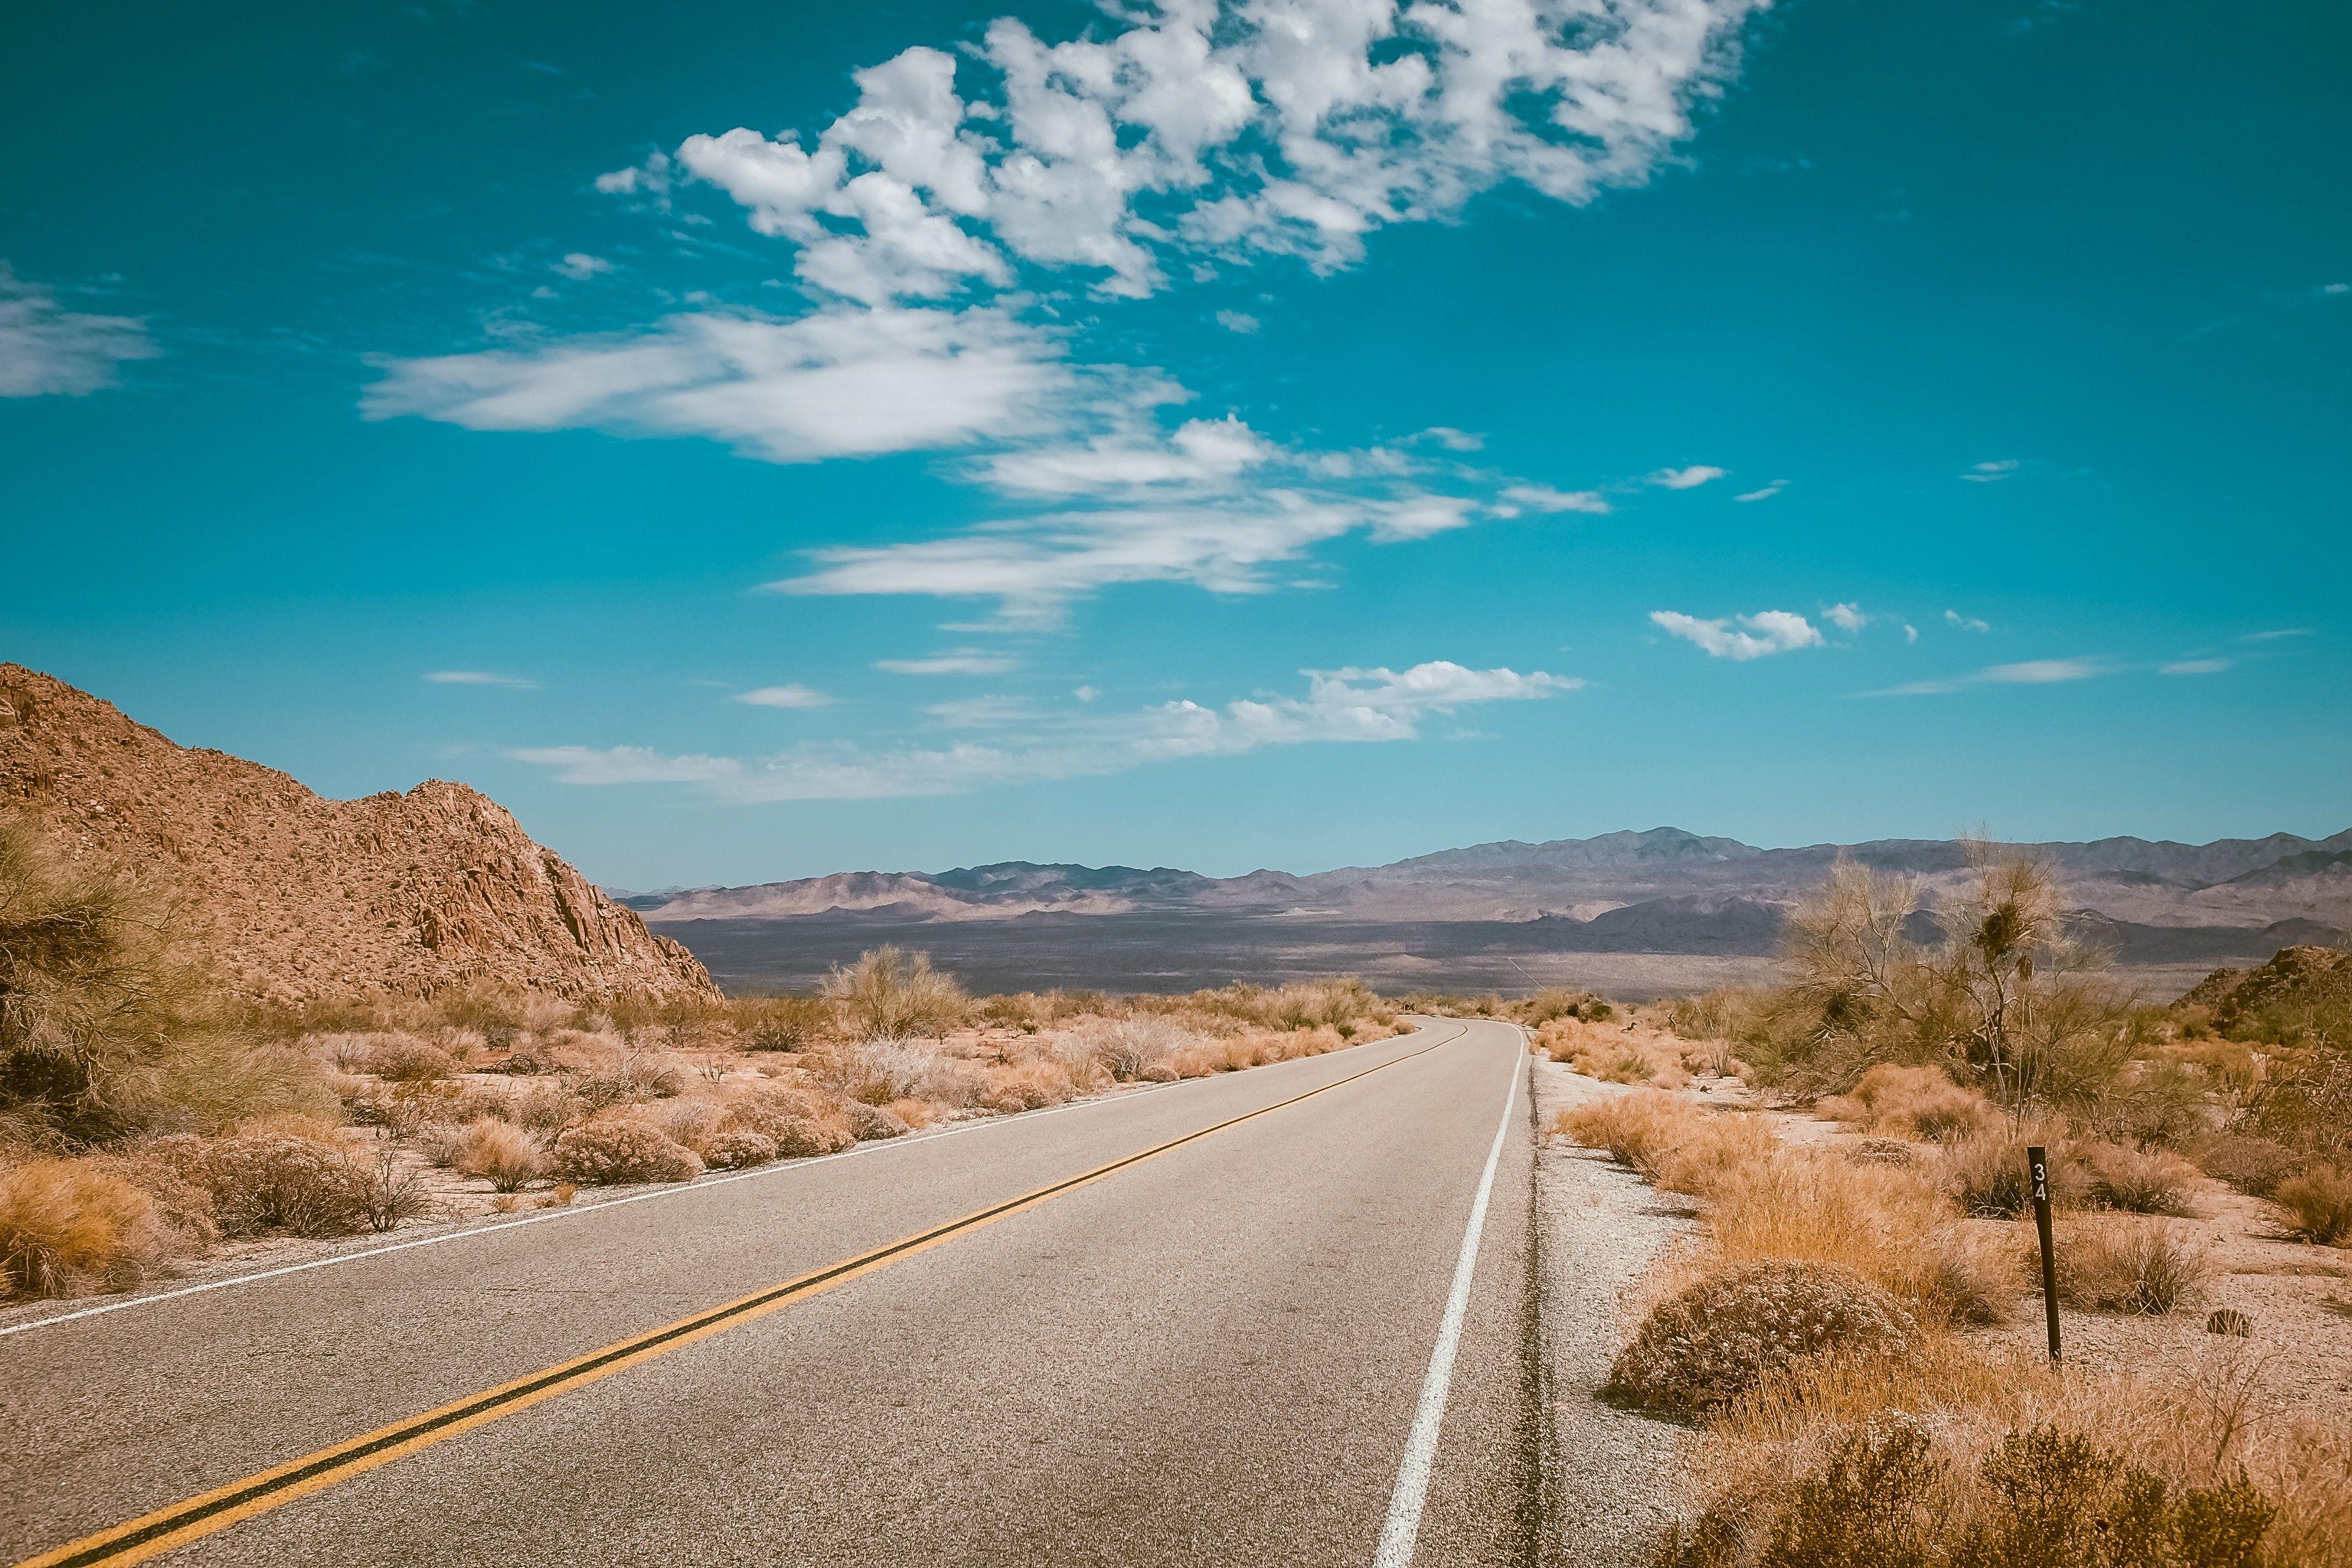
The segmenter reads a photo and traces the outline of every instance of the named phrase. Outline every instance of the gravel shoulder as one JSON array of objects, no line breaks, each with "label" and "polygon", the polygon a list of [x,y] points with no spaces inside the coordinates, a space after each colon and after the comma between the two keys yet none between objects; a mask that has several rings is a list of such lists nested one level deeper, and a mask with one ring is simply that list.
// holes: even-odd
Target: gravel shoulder
[{"label": "gravel shoulder", "polygon": [[1612,1405],[1599,1397],[1615,1350],[1633,1331],[1643,1274],[1672,1242],[1696,1229],[1696,1220],[1606,1155],[1546,1134],[1558,1112],[1580,1103],[1633,1091],[1587,1078],[1538,1056],[1531,1064],[1538,1152],[1534,1174],[1548,1415],[1546,1480],[1551,1531],[1540,1561],[1549,1568],[1604,1568],[1648,1563],[1660,1533],[1684,1516],[1677,1482],[1684,1428]]}]

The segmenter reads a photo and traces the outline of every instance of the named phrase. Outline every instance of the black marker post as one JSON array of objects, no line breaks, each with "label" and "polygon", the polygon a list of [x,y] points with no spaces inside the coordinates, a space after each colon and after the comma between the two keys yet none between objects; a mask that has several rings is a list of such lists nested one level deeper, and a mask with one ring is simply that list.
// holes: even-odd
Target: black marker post
[{"label": "black marker post", "polygon": [[2061,1360],[2061,1334],[2054,1260],[2052,1207],[2049,1188],[2046,1148],[2037,1145],[2027,1149],[2032,1204],[2040,1247],[2049,1358],[2053,1364]]}]

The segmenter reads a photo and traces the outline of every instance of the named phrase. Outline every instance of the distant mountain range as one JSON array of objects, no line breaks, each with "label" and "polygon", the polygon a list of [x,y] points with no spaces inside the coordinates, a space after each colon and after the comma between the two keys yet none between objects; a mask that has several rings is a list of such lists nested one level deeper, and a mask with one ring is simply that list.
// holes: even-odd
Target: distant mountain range
[{"label": "distant mountain range", "polygon": [[[1923,879],[1930,904],[1964,877],[1966,847],[1954,840],[1895,840],[1775,849],[1666,827],[1533,844],[1512,840],[1439,852],[1381,866],[1297,875],[1266,869],[1223,879],[1180,869],[1005,863],[937,872],[854,872],[762,885],[614,895],[652,922],[849,921],[896,924],[1009,921],[1025,917],[1213,914],[1354,923],[1540,922],[1578,946],[1585,941],[1666,942],[1652,952],[1769,942],[1785,908],[1820,886],[1840,856]],[[2294,941],[2341,941],[2352,920],[2352,830],[2319,841],[2285,834],[2193,845],[2126,837],[2024,846],[2053,861],[2064,877],[2070,903],[2095,925],[2253,932],[2289,921]]]}]

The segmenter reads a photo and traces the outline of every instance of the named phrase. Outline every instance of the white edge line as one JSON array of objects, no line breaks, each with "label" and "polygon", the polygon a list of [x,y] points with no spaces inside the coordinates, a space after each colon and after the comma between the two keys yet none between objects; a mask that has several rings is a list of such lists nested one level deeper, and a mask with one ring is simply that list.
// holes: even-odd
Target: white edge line
[{"label": "white edge line", "polygon": [[1472,1205],[1450,1292],[1394,1485],[1375,1556],[1373,1568],[1410,1568],[1413,1556],[1463,1325],[1466,1314],[1486,1211],[1499,1161],[1510,1127],[1525,1052],[1516,1052],[1503,1113]]},{"label": "white edge line", "polygon": [[[1108,1104],[1128,1103],[1181,1084],[1171,1083],[1075,1101],[1034,1111],[980,1119],[917,1137],[869,1142],[835,1153],[776,1163],[631,1194],[379,1246],[113,1301],[0,1327],[0,1339],[64,1323],[412,1249],[478,1237],[541,1223],[581,1217],[642,1202],[705,1191],[737,1182],[803,1171],[817,1165],[892,1149],[919,1146],[957,1135]],[[1326,1059],[1342,1053],[1336,1051],[1291,1060]],[[1411,1037],[1401,1036],[1367,1045],[1385,1044]]]}]

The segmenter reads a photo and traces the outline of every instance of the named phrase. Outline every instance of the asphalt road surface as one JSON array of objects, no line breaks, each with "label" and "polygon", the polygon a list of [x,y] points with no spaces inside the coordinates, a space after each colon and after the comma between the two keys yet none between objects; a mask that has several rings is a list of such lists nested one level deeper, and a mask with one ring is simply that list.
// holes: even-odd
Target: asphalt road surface
[{"label": "asphalt road surface", "polygon": [[1521,1037],[1503,1024],[1439,1022],[1391,1042],[890,1143],[738,1180],[40,1326],[0,1339],[0,1562],[445,1565],[595,1564],[1502,1564],[1537,1562],[1542,1469],[1530,1275],[1529,1117]]}]

